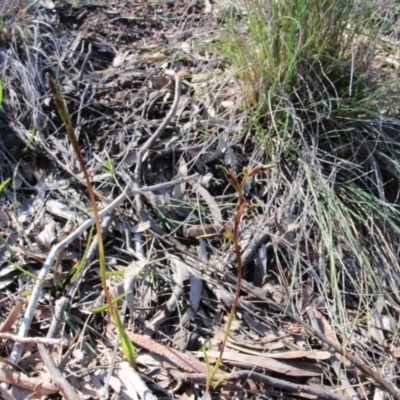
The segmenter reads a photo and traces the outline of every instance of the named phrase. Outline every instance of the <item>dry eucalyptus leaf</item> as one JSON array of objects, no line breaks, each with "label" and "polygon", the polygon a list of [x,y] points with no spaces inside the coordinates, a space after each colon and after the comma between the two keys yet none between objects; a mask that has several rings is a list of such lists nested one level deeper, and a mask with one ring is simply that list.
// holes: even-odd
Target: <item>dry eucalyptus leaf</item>
[{"label": "dry eucalyptus leaf", "polygon": [[[319,376],[322,372],[322,368],[317,365],[301,361],[297,362],[296,361],[290,362],[282,362],[274,359],[263,354],[257,356],[225,351],[223,355],[223,359],[224,363],[230,363],[245,368],[259,367],[288,376],[307,377]],[[208,357],[219,357],[219,351],[208,351],[207,353]],[[204,357],[204,353],[198,353],[198,357]]]},{"label": "dry eucalyptus leaf", "polygon": [[267,273],[267,265],[268,259],[267,252],[267,248],[265,244],[262,244],[258,250],[256,259],[255,260],[255,266],[253,280],[253,285],[259,287],[261,287],[265,277]]},{"label": "dry eucalyptus leaf", "polygon": [[306,308],[307,307],[311,305],[312,299],[314,295],[313,284],[310,277],[309,279],[302,284],[301,301],[300,310],[303,312]]},{"label": "dry eucalyptus leaf", "polygon": [[151,226],[151,225],[150,221],[143,221],[134,226],[129,229],[131,233],[140,233],[144,232],[150,228]]},{"label": "dry eucalyptus leaf", "polygon": [[46,202],[46,210],[52,214],[58,217],[69,220],[69,219],[76,220],[76,219],[78,215],[76,211],[71,211],[71,207],[67,204],[61,201],[57,200],[51,200],[51,199]]},{"label": "dry eucalyptus leaf", "polygon": [[257,333],[262,336],[264,336],[268,333],[268,329],[263,325],[260,323],[248,313],[246,312],[243,313],[243,318],[250,327],[252,329]]},{"label": "dry eucalyptus leaf", "polygon": [[189,279],[190,274],[188,266],[183,262],[174,256],[170,256],[169,260],[170,260],[171,264],[174,268],[173,282],[174,282],[173,294],[167,302],[166,305],[167,310],[170,312],[174,311],[176,309],[178,300],[180,299],[183,292],[184,286],[184,281]]},{"label": "dry eucalyptus leaf", "polygon": [[377,300],[375,305],[375,309],[371,317],[368,322],[369,329],[368,332],[368,336],[373,339],[379,344],[386,347],[387,345],[383,331],[383,323],[381,314],[385,305],[382,297]]},{"label": "dry eucalyptus leaf", "polygon": [[37,243],[47,249],[51,249],[52,245],[56,242],[57,238],[57,227],[54,221],[50,220],[50,222],[46,224],[46,225],[42,231],[37,235],[36,239]]},{"label": "dry eucalyptus leaf", "polygon": [[128,392],[134,400],[136,393],[141,399],[152,400],[157,400],[157,396],[153,395],[140,376],[129,364],[128,362],[122,362],[119,368],[115,370],[115,373],[125,386]]}]

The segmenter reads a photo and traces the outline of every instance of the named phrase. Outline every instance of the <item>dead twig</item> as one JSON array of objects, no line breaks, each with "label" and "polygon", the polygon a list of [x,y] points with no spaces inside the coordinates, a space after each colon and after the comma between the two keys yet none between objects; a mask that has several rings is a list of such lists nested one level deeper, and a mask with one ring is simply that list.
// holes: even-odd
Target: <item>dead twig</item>
[{"label": "dead twig", "polygon": [[[271,377],[267,375],[248,370],[229,373],[228,375],[218,374],[214,375],[214,380],[224,379],[222,381],[230,381],[251,379],[279,388],[284,389],[292,393],[305,393],[317,396],[318,399],[333,400],[348,400],[346,397],[309,386],[297,384]],[[169,373],[176,379],[181,382],[202,383],[206,384],[207,374],[203,373],[183,373],[173,369],[169,369]]]},{"label": "dead twig", "polygon": [[10,369],[0,368],[0,382],[2,382],[22,388],[40,395],[47,395],[59,393],[60,389],[56,385],[49,383],[44,382],[39,378],[36,377],[34,378],[29,377],[22,373],[9,370]]},{"label": "dead twig", "polygon": [[56,366],[51,356],[46,349],[43,344],[38,344],[38,348],[42,359],[46,367],[50,373],[53,381],[55,385],[59,387],[64,397],[68,400],[80,400],[78,395],[75,392],[73,388]]},{"label": "dead twig", "polygon": [[61,339],[57,339],[40,337],[20,337],[17,335],[9,333],[0,333],[0,339],[5,339],[20,343],[25,343],[23,344],[30,343],[37,344],[58,345],[68,345],[68,344],[65,340]]}]

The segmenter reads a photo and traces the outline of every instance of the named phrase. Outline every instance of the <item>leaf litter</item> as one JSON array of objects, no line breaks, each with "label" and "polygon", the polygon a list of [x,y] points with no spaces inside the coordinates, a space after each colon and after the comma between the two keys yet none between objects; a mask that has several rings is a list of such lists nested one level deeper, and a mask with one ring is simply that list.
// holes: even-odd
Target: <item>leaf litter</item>
[{"label": "leaf litter", "polygon": [[[233,221],[236,197],[219,166],[233,169],[238,173],[255,162],[266,163],[266,157],[260,155],[250,121],[238,108],[241,98],[232,85],[219,86],[222,74],[227,73],[220,57],[207,51],[207,45],[218,32],[221,6],[210,2],[116,2],[110,5],[45,1],[34,8],[6,15],[0,55],[3,100],[0,112],[2,181],[12,177],[12,185],[5,186],[1,195],[1,217],[0,332],[11,335],[2,337],[1,363],[16,352],[14,342],[39,272],[57,244],[73,235],[53,260],[28,331],[29,343],[22,347],[17,361],[23,372],[9,369],[10,364],[3,362],[0,380],[11,385],[10,393],[16,396],[15,386],[35,397],[54,394],[68,398],[226,398],[227,394],[233,398],[368,398],[383,392],[339,353],[305,329],[291,315],[302,318],[338,346],[347,347],[343,334],[329,317],[326,293],[314,293],[312,282],[299,275],[303,293],[290,291],[289,283],[295,262],[314,267],[323,257],[311,235],[305,235],[307,222],[300,212],[294,219],[293,205],[302,182],[298,181],[289,193],[280,193],[280,176],[272,170],[260,175],[244,189],[255,205],[242,221],[240,236],[245,282],[219,374],[228,374],[212,394],[204,392],[209,367],[204,360],[205,350],[211,363],[218,354],[237,280],[232,243],[200,239],[195,237],[221,231],[221,224]],[[55,108],[44,77],[50,70],[64,94],[101,210],[123,194],[117,205],[103,220],[109,284],[132,342],[139,348],[136,371],[127,365],[118,346],[117,331],[107,311],[100,283],[96,239],[91,236],[89,220],[92,214],[84,180]],[[382,302],[376,302],[376,311],[363,322],[352,325],[351,348],[360,351],[359,357],[385,377],[394,375],[395,369],[381,352],[390,346],[396,358],[400,346],[395,335],[397,315],[383,315]],[[133,183],[139,152],[160,126],[173,106],[175,83],[167,71],[180,72],[180,96],[178,108],[158,139],[146,150],[139,178],[144,191],[140,196],[140,214],[135,196],[123,191]],[[349,324],[355,320],[356,306],[349,305]],[[86,220],[87,228],[78,230]]]}]

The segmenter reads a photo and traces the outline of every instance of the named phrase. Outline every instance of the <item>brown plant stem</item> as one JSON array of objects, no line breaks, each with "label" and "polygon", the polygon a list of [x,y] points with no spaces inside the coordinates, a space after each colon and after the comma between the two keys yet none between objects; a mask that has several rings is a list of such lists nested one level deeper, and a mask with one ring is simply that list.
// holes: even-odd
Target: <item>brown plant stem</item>
[{"label": "brown plant stem", "polygon": [[[329,392],[322,389],[312,387],[312,386],[297,384],[252,371],[246,370],[232,372],[226,375],[217,374],[213,377],[217,380],[220,379],[224,379],[224,381],[233,381],[251,379],[270,385],[274,387],[284,389],[292,393],[305,393],[317,396],[318,399],[331,400],[347,400],[348,398],[335,393]],[[207,374],[201,373],[185,373],[172,368],[167,371],[179,382],[184,383],[188,382],[191,383],[204,383],[207,379]]]},{"label": "brown plant stem", "polygon": [[127,337],[119,317],[118,311],[113,307],[112,298],[107,285],[104,248],[103,238],[101,228],[99,213],[93,189],[77,139],[76,139],[73,127],[67,108],[54,80],[49,73],[46,74],[53,97],[59,114],[65,125],[66,130],[79,163],[84,175],[93,211],[97,235],[100,267],[100,274],[105,297],[111,314],[118,329],[121,334],[121,343],[124,349],[124,352],[127,357],[132,366],[135,364],[135,352],[132,344]]},{"label": "brown plant stem", "polygon": [[235,312],[240,296],[242,277],[242,264],[239,240],[239,228],[242,215],[248,203],[244,200],[241,189],[243,183],[239,185],[235,173],[230,169],[230,182],[235,189],[239,188],[238,194],[239,196],[239,207],[235,215],[234,224],[233,240],[238,272],[237,275],[237,282],[235,296],[232,304],[226,329],[222,343],[219,356],[211,374],[210,375],[207,380],[207,390],[210,390],[212,382],[217,372],[222,361],[224,351],[229,335]]}]

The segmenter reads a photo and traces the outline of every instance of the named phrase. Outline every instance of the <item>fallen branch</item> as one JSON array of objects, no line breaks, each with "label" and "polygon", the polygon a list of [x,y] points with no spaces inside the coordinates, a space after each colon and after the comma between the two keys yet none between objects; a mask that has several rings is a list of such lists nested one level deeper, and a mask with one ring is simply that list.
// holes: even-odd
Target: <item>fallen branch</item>
[{"label": "fallen branch", "polygon": [[59,387],[64,397],[68,400],[79,400],[79,396],[75,392],[73,388],[60,371],[56,366],[51,356],[46,349],[43,344],[38,344],[38,347],[42,360],[50,374],[55,385]]},{"label": "fallen branch", "polygon": [[[221,379],[224,381],[229,381],[251,379],[279,388],[284,389],[292,393],[305,393],[317,396],[318,399],[333,400],[348,400],[347,398],[337,394],[325,391],[324,390],[305,385],[296,384],[276,378],[271,377],[267,375],[251,371],[244,370],[230,373],[228,374],[216,374],[214,377],[215,382]],[[176,379],[181,382],[195,383],[206,383],[207,379],[207,373],[183,373],[177,370],[169,369],[169,373]]]},{"label": "fallen branch", "polygon": [[2,382],[16,386],[35,393],[41,396],[59,393],[59,388],[55,385],[47,382],[43,382],[40,378],[32,378],[25,375],[19,372],[12,371],[8,369],[0,368],[0,382]]},{"label": "fallen branch", "polygon": [[23,344],[30,343],[36,344],[59,345],[68,345],[68,344],[65,340],[61,339],[48,338],[40,337],[21,337],[17,335],[9,333],[0,333],[0,339],[5,339],[20,343],[25,343]]}]

